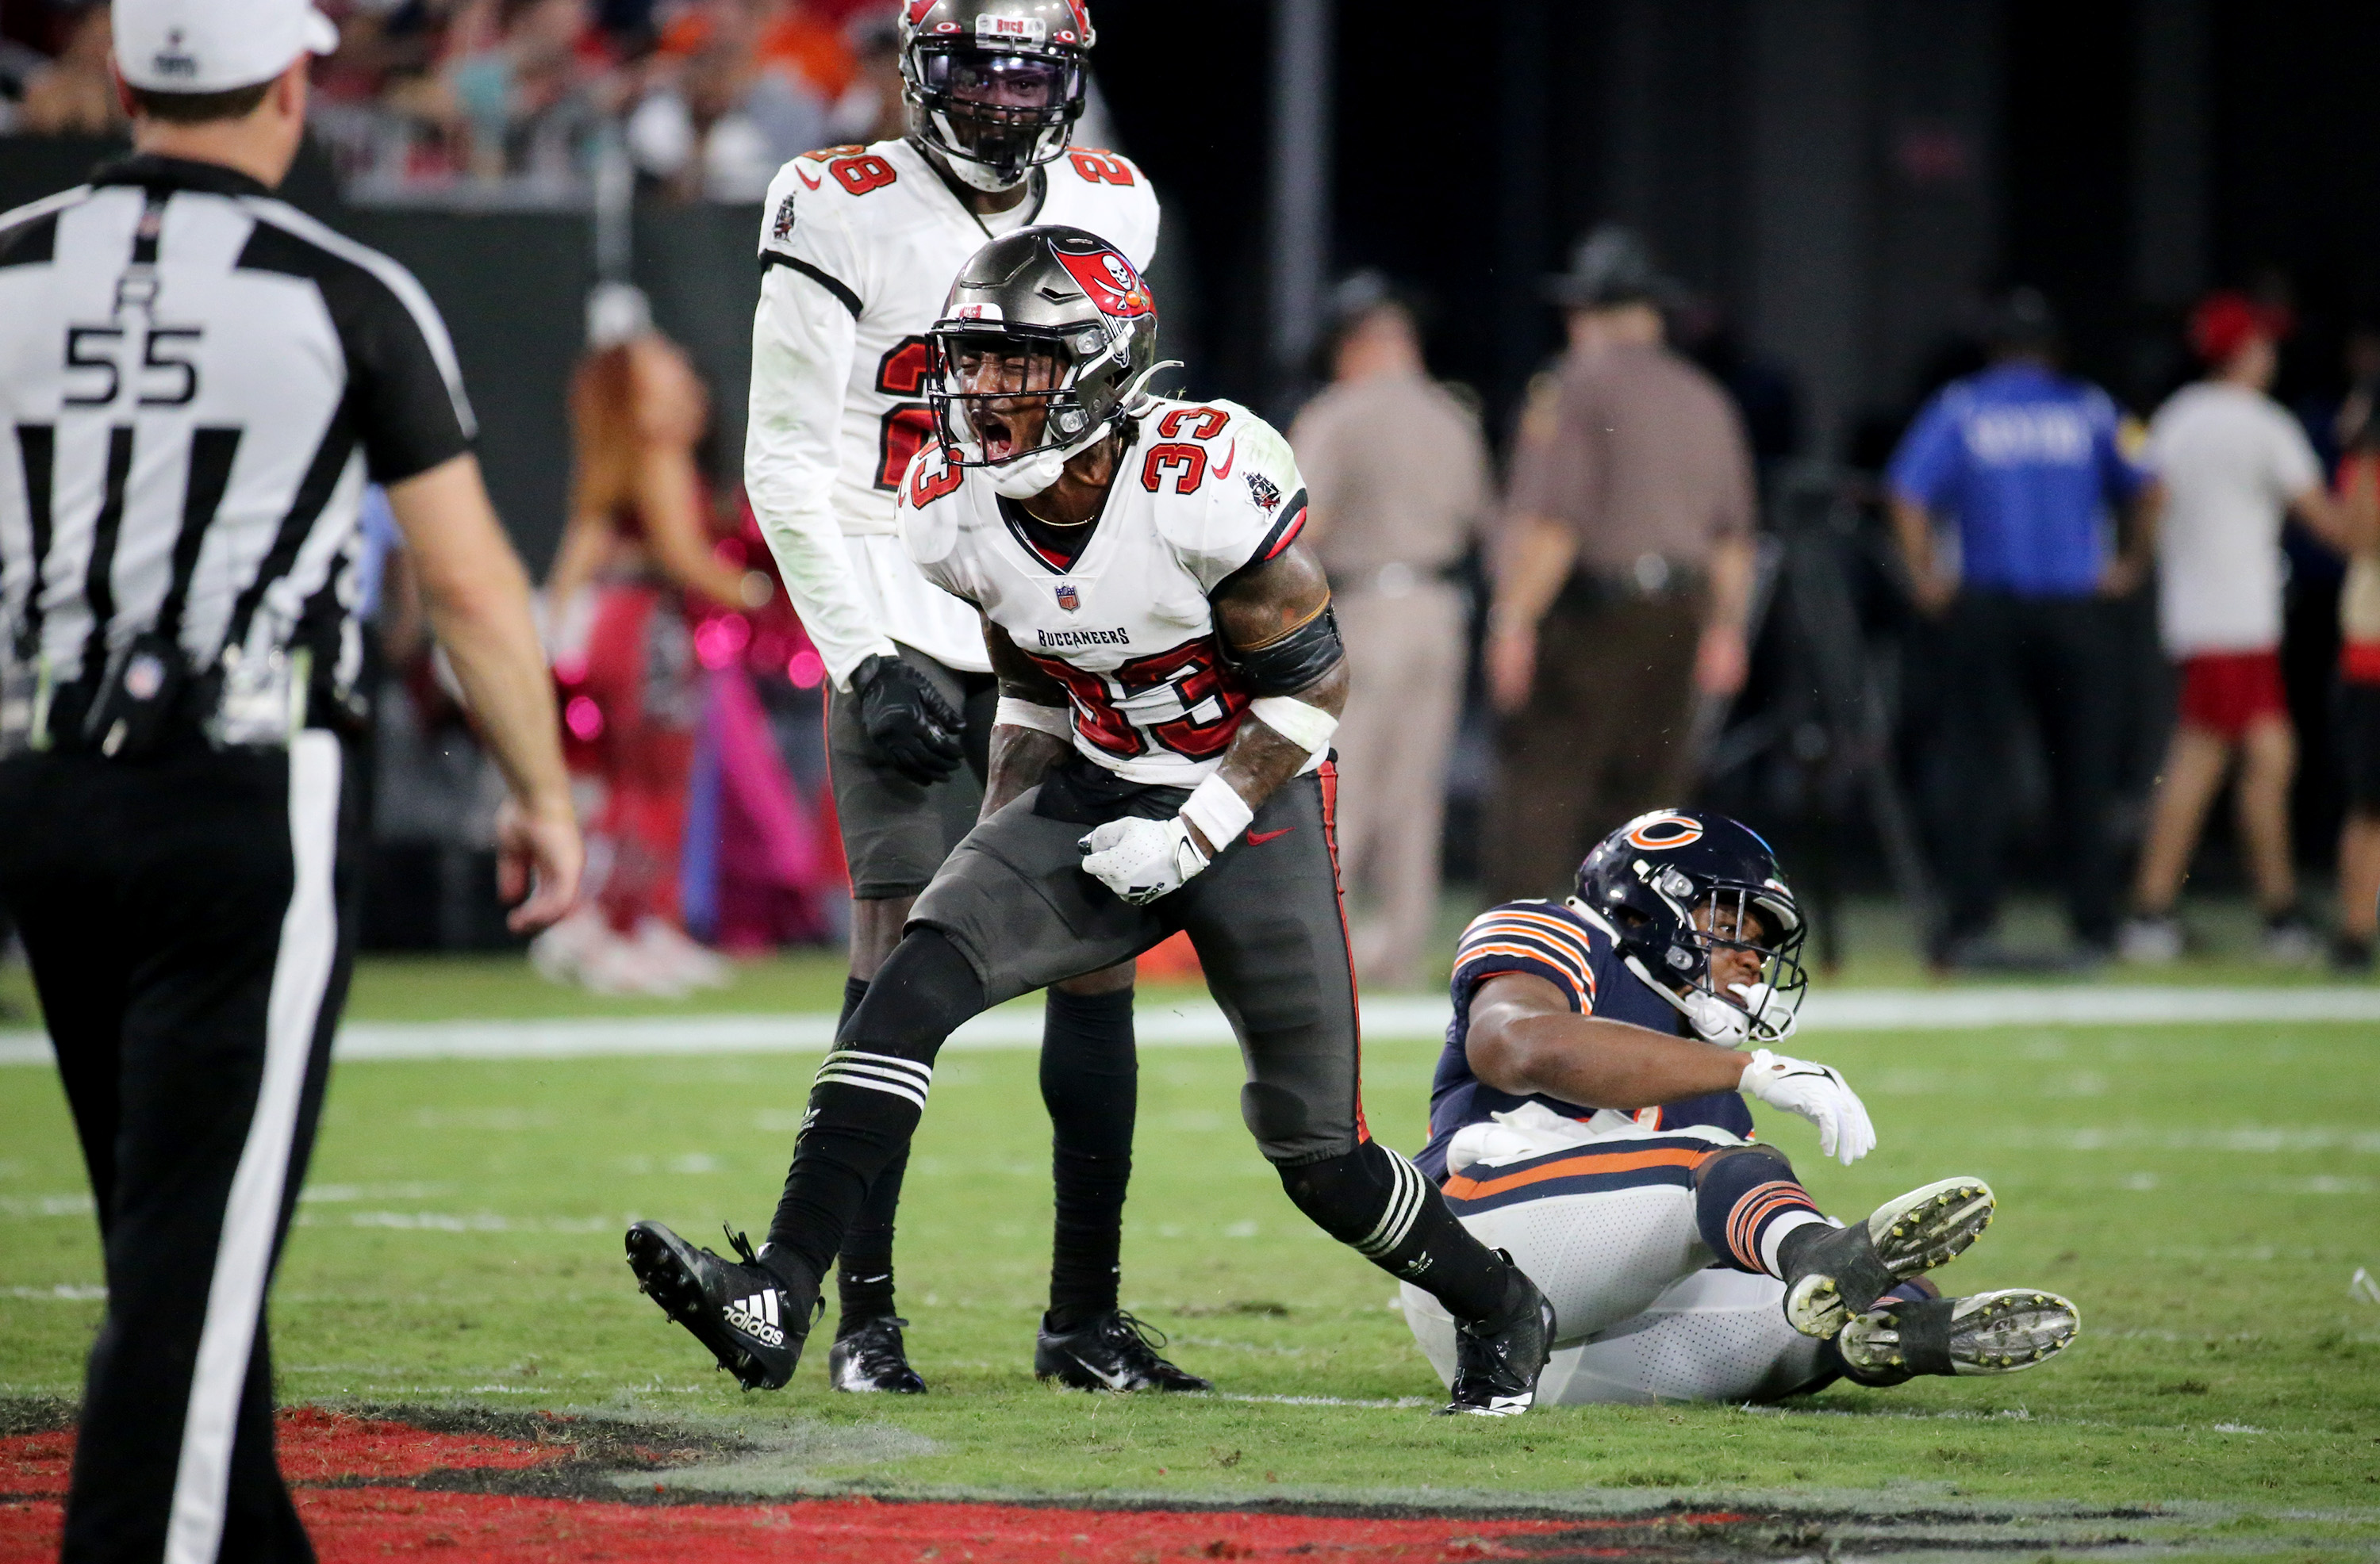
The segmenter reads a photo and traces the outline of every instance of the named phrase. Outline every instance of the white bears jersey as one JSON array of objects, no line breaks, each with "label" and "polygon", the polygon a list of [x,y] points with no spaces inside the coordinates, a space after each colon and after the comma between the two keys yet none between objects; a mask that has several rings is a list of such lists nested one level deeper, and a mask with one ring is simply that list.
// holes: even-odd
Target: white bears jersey
[{"label": "white bears jersey", "polygon": [[929,333],[959,269],[990,238],[1032,223],[1065,224],[1103,236],[1141,268],[1158,243],[1159,208],[1145,175],[1124,157],[1075,148],[1041,169],[1026,200],[1007,212],[978,218],[914,145],[891,140],[804,154],[781,168],[765,201],[759,254],[764,276],[756,319],[746,471],[747,491],[800,616],[839,686],[868,654],[889,654],[897,640],[957,669],[989,671],[978,625],[963,606],[927,587],[893,540],[896,493],[913,455],[934,437],[925,390],[930,366]]},{"label": "white bears jersey", "polygon": [[1130,781],[1188,787],[1216,770],[1253,697],[1224,664],[1209,599],[1228,576],[1286,551],[1305,523],[1306,495],[1287,441],[1253,413],[1230,402],[1160,401],[1139,417],[1100,517],[1072,564],[1061,564],[1028,537],[1014,503],[998,496],[979,468],[954,467],[937,444],[918,454],[900,497],[900,540],[928,579],[975,607],[1067,690],[1079,753]]}]

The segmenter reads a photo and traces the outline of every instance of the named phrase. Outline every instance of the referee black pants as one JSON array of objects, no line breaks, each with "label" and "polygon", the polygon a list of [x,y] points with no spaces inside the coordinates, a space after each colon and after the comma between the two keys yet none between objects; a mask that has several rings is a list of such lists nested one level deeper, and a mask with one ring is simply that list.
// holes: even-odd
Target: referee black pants
[{"label": "referee black pants", "polygon": [[361,789],[346,749],[329,733],[305,732],[287,753],[214,754],[196,745],[134,765],[82,755],[29,755],[0,761],[0,895],[21,928],[90,1175],[105,1251],[108,1309],[91,1355],[66,1520],[65,1564],[310,1560],[313,1557],[276,1465],[263,1301],[314,1137],[332,1035],[350,969]]}]

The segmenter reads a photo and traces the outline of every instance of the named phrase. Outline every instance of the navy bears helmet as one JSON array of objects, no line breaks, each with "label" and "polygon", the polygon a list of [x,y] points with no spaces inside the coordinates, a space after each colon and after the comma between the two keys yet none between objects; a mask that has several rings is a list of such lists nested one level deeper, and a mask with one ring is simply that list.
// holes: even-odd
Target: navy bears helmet
[{"label": "navy bears helmet", "polygon": [[[1572,904],[1606,923],[1631,970],[1666,996],[1675,985],[1698,989],[1746,1012],[1755,1047],[1781,1038],[1808,983],[1799,956],[1806,935],[1805,920],[1767,843],[1746,826],[1717,812],[1670,808],[1641,815],[1608,835],[1580,866]],[[1739,995],[1716,990],[1710,958],[1720,948],[1756,953],[1769,994],[1757,1010],[1747,1009]]]}]

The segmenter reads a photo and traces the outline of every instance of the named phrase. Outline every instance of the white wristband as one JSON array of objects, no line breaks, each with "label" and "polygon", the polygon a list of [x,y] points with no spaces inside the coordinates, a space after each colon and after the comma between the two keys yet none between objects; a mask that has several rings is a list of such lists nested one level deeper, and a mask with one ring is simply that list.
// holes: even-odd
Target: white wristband
[{"label": "white wristband", "polygon": [[998,699],[995,714],[995,725],[1007,725],[1037,731],[1071,741],[1074,729],[1068,709],[1042,705],[1017,697],[1002,696]]},{"label": "white wristband", "polygon": [[1253,810],[1218,771],[1202,781],[1183,805],[1179,818],[1197,829],[1215,854],[1219,854],[1250,827],[1254,817]]},{"label": "white wristband", "polygon": [[1340,720],[1324,709],[1289,697],[1265,697],[1251,702],[1249,712],[1285,739],[1303,749],[1309,756],[1319,752],[1329,744]]}]

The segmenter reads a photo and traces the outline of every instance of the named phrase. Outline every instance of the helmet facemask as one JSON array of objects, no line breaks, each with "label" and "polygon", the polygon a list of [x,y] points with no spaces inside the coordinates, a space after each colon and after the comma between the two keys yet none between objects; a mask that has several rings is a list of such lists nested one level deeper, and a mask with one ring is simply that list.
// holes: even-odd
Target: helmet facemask
[{"label": "helmet facemask", "polygon": [[936,375],[929,394],[941,441],[957,466],[985,467],[997,490],[1013,498],[1032,498],[1055,483],[1065,461],[1094,444],[1109,431],[1119,401],[1111,382],[1086,383],[1084,370],[1103,364],[1112,346],[1103,326],[1087,322],[1066,330],[1022,326],[938,325],[934,333]]},{"label": "helmet facemask", "polygon": [[1745,1013],[1753,1045],[1763,1046],[1781,1039],[1806,991],[1808,977],[1799,959],[1807,930],[1790,899],[1767,887],[1723,880],[1709,884],[1683,907],[1664,964],[1669,976]]},{"label": "helmet facemask", "polygon": [[1603,922],[1612,932],[1628,966],[1676,1007],[1681,988],[1712,996],[1748,1017],[1750,1042],[1760,1047],[1781,1039],[1806,991],[1808,978],[1800,958],[1807,929],[1790,891],[1779,884],[1703,879],[1671,865],[1637,858],[1600,897],[1572,896],[1569,905]]},{"label": "helmet facemask", "polygon": [[1013,188],[1034,169],[1063,153],[1087,97],[1087,72],[1078,55],[980,46],[972,40],[921,38],[904,53],[902,71],[917,136],[946,160],[953,173],[970,187],[991,193]]}]

